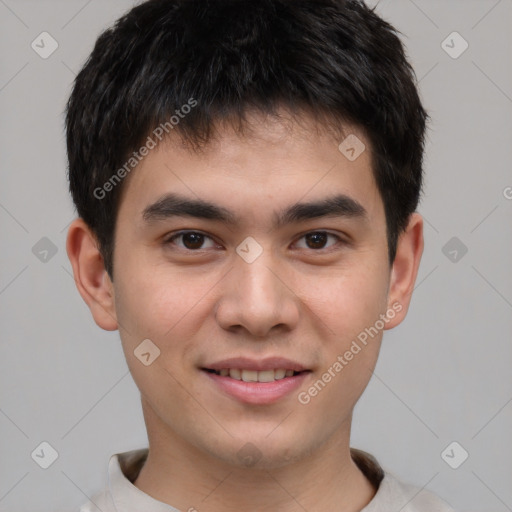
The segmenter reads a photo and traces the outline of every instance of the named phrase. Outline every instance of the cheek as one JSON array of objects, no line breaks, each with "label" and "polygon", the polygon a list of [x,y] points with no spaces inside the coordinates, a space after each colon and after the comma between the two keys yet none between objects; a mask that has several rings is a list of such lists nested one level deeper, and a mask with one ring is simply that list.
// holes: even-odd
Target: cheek
[{"label": "cheek", "polygon": [[197,331],[207,316],[207,300],[206,291],[212,288],[215,281],[198,277],[193,279],[184,272],[171,272],[167,269],[154,267],[144,272],[127,272],[123,275],[120,270],[116,286],[116,309],[124,351],[128,359],[133,358],[133,352],[143,340],[150,339],[160,350],[158,364],[180,372],[180,361],[187,358],[187,354],[192,350]]},{"label": "cheek", "polygon": [[116,309],[121,320],[125,322],[127,331],[134,330],[140,334],[156,336],[160,337],[183,317],[192,306],[191,302],[195,293],[193,288],[180,281],[181,275],[161,272],[158,268],[150,267],[137,272],[137,268],[134,264],[134,270],[129,270],[128,265],[116,284]]},{"label": "cheek", "polygon": [[334,272],[315,279],[314,286],[308,286],[307,292],[303,295],[308,305],[318,318],[330,329],[331,333],[342,345],[351,339],[355,338],[362,330],[373,325],[382,313],[386,312],[387,304],[387,275],[383,270],[370,266],[363,266],[359,268],[353,267],[338,273]]},{"label": "cheek", "polygon": [[191,348],[186,343],[190,336],[189,331],[194,324],[187,315],[197,300],[197,292],[188,288],[185,293],[180,293],[181,286],[173,280],[151,271],[146,273],[127,273],[123,276],[120,271],[116,286],[116,311],[120,326],[119,331],[126,360],[133,378],[142,394],[155,410],[165,410],[171,398],[185,401],[187,397],[179,383],[186,381],[183,359]]},{"label": "cheek", "polygon": [[328,408],[333,421],[340,417],[335,411],[343,410],[347,415],[365,389],[372,375],[379,353],[383,333],[381,315],[387,312],[387,269],[377,265],[368,264],[353,267],[338,278],[325,279],[323,293],[321,286],[314,289],[329,299],[318,306],[314,311],[331,330],[330,334],[324,341],[325,356],[318,378],[322,381],[305,391],[320,410],[324,409],[326,401],[333,406]]},{"label": "cheek", "polygon": [[341,279],[337,282],[331,282],[328,292],[323,294],[328,300],[321,303],[312,299],[310,304],[315,304],[314,312],[328,328],[322,338],[322,362],[315,379],[308,387],[301,390],[303,392],[301,404],[305,404],[306,409],[314,416],[321,416],[330,425],[337,424],[349,414],[369,383],[378,358],[383,333],[381,315],[386,313],[386,281],[378,274],[367,274],[364,279],[348,278]]}]

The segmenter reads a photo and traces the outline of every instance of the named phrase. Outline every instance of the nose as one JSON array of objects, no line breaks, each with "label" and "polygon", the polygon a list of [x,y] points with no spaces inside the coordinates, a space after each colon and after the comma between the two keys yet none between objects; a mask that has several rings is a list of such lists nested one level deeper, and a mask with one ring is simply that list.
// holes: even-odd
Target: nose
[{"label": "nose", "polygon": [[269,252],[265,251],[254,261],[250,264],[238,257],[234,264],[234,268],[226,275],[222,282],[222,292],[216,306],[216,319],[219,325],[227,331],[234,332],[245,330],[254,337],[269,337],[273,331],[289,331],[296,327],[300,317],[299,298],[289,286],[283,269],[273,262]]}]

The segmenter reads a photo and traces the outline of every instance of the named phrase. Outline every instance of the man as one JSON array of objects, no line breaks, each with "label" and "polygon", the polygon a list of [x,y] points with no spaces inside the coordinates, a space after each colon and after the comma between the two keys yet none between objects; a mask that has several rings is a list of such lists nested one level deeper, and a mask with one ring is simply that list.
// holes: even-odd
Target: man
[{"label": "man", "polygon": [[349,447],[352,411],[371,378],[384,332],[405,319],[423,249],[423,222],[416,210],[422,186],[422,159],[426,118],[404,50],[393,28],[360,1],[328,0],[215,0],[153,0],[135,7],[102,35],[76,80],[66,111],[70,188],[79,216],[68,229],[67,249],[78,289],[100,328],[119,331],[127,363],[140,392],[150,448],[114,455],[109,463],[109,484],[80,511],[284,511],[448,511],[453,509],[432,494],[401,482],[368,453]]}]

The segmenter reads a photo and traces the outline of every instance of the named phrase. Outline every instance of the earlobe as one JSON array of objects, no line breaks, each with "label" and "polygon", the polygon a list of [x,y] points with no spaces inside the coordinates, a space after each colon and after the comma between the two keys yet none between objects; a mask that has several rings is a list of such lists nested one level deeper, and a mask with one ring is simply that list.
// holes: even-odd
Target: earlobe
[{"label": "earlobe", "polygon": [[413,291],[424,246],[423,233],[423,220],[420,214],[415,212],[410,216],[408,225],[406,229],[399,238],[397,245],[397,249],[391,272],[388,296],[388,309],[394,310],[396,314],[386,325],[386,329],[390,329],[401,323],[407,314]]},{"label": "earlobe", "polygon": [[76,286],[83,299],[87,304],[97,325],[106,330],[116,330],[118,327],[115,308],[113,284],[105,268],[103,258],[99,252],[96,239],[89,227],[82,219],[78,218],[73,221],[68,230],[66,246],[67,254],[72,266]]}]

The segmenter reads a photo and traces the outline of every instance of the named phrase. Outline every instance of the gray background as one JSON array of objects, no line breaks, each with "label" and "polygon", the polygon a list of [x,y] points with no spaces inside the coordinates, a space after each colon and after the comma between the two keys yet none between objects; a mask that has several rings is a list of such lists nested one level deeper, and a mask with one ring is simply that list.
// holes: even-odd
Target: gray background
[{"label": "gray background", "polygon": [[[372,452],[384,466],[403,479],[436,492],[461,511],[512,511],[512,343],[512,240],[510,227],[512,202],[512,153],[512,0],[383,0],[370,3],[401,31],[420,82],[421,94],[432,118],[426,158],[426,195],[418,211],[424,215],[426,247],[408,319],[394,330],[386,332],[376,372],[355,411],[351,445]],[[65,178],[66,162],[62,113],[72,82],[101,31],[133,4],[129,1],[83,0],[0,0],[1,65],[0,70],[0,220],[2,239],[0,258],[0,433],[0,512],[74,511],[105,484],[109,455],[148,445],[137,390],[127,370],[117,333],[100,331],[75,288],[65,250],[66,228],[74,216]],[[30,46],[42,31],[48,31],[60,46],[48,59],[42,59]],[[452,441],[457,441],[470,455],[458,469],[452,469],[440,455]],[[45,471],[30,456],[43,440],[51,444],[60,456]],[[469,43],[469,48],[455,60],[440,45],[455,30]],[[452,52],[462,49],[460,39],[447,40]],[[42,253],[49,241],[38,242],[46,236],[58,252]],[[450,452],[452,464],[461,458],[461,448]],[[453,236],[458,246],[443,248]],[[469,251],[462,257],[462,243]]]}]

